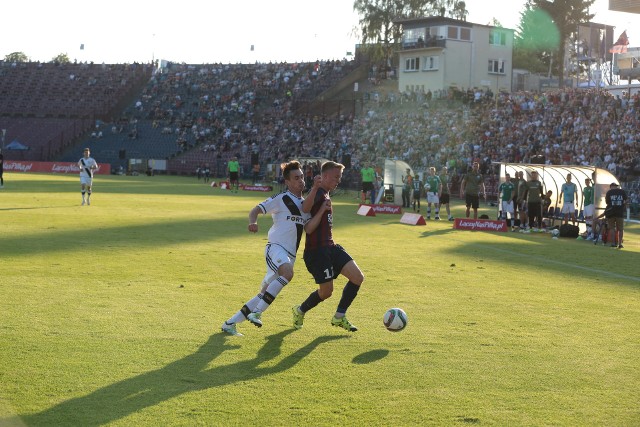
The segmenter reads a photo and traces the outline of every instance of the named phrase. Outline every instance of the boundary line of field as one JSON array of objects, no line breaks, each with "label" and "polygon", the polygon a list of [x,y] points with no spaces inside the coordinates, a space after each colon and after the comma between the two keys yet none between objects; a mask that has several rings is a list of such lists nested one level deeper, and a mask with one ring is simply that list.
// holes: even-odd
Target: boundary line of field
[{"label": "boundary line of field", "polygon": [[640,277],[628,276],[612,272],[579,265],[567,263],[560,261],[536,255],[528,254],[522,254],[498,248],[494,246],[477,243],[471,243],[467,241],[458,241],[461,243],[470,244],[502,253],[529,258],[535,258],[541,261],[558,265],[565,267],[580,269],[591,273],[595,273],[606,276],[618,278],[640,283]]}]

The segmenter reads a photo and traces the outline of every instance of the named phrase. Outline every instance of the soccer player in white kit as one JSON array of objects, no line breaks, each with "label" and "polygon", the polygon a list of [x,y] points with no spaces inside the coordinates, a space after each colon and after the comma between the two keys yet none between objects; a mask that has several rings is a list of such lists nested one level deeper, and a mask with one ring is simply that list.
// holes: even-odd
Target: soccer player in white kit
[{"label": "soccer player in white kit", "polygon": [[262,326],[261,313],[267,309],[279,293],[293,278],[293,268],[301,238],[305,230],[317,227],[322,213],[316,214],[312,219],[310,214],[302,212],[302,193],[305,187],[304,177],[301,164],[297,161],[292,161],[281,165],[287,191],[275,195],[258,204],[250,211],[248,228],[249,232],[256,233],[258,229],[257,218],[259,214],[272,214],[273,224],[268,233],[268,242],[264,250],[267,269],[259,293],[243,305],[241,309],[222,324],[222,331],[231,335],[242,336],[236,329],[236,324],[240,323],[247,319],[258,328]]},{"label": "soccer player in white kit", "polygon": [[80,172],[80,176],[82,199],[82,205],[90,205],[90,199],[92,191],[92,182],[94,171],[98,169],[98,164],[90,155],[90,148],[85,148],[83,152],[83,157],[78,161],[78,165]]}]

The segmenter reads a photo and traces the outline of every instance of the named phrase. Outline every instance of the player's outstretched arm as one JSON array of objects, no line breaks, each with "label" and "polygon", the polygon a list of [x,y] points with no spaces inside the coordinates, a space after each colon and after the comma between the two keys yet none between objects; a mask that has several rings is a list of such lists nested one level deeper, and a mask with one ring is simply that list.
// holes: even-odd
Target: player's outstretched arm
[{"label": "player's outstretched arm", "polygon": [[306,223],[304,227],[307,234],[311,234],[318,226],[321,222],[322,216],[325,212],[331,208],[331,200],[326,200],[323,205],[310,220]]},{"label": "player's outstretched arm", "polygon": [[315,197],[318,189],[321,185],[321,179],[322,179],[320,175],[316,175],[314,178],[313,186],[305,198],[302,205],[302,210],[305,214],[310,212],[315,202]]},{"label": "player's outstretched arm", "polygon": [[258,230],[258,226],[257,221],[258,215],[263,211],[257,206],[256,206],[250,211],[249,216],[249,221],[248,228],[249,232],[256,233]]}]

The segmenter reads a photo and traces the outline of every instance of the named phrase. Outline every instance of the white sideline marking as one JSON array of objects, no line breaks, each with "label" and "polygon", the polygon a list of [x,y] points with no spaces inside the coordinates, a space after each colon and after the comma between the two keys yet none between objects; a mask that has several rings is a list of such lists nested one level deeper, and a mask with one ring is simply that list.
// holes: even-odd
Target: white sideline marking
[{"label": "white sideline marking", "polygon": [[[582,270],[603,275],[606,276],[619,278],[636,282],[640,282],[640,277],[628,276],[608,271],[601,270],[578,265],[563,262],[535,255],[516,253],[491,246],[474,243],[470,243],[473,245],[503,253],[520,256],[520,257],[535,258],[541,261],[563,266]],[[459,242],[468,244],[468,242],[459,241]]]}]

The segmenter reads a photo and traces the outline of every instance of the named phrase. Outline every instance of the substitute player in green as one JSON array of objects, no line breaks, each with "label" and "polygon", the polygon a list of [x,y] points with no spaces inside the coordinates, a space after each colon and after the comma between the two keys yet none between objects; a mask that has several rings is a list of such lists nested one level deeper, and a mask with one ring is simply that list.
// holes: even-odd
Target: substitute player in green
[{"label": "substitute player in green", "polygon": [[425,185],[427,204],[427,219],[430,219],[431,211],[431,205],[434,205],[435,220],[440,220],[439,214],[440,202],[440,196],[442,189],[442,184],[439,176],[436,175],[436,171],[435,167],[429,167],[429,175],[425,179]]},{"label": "substitute player in green", "polygon": [[448,169],[446,166],[441,169],[440,179],[442,187],[440,198],[440,207],[444,206],[445,207],[449,222],[454,220],[454,219],[450,212],[450,178],[448,174]]},{"label": "substitute player in green", "polygon": [[[513,194],[515,186],[511,181],[510,174],[506,173],[505,176],[505,180],[498,188],[498,193],[500,194],[501,206],[501,219],[507,221],[507,225],[510,226],[513,232],[515,226],[514,209]],[[507,214],[509,214],[509,218],[507,218]]]},{"label": "substitute player in green", "polygon": [[474,162],[472,166],[472,170],[467,173],[462,180],[460,192],[460,197],[465,199],[466,211],[466,218],[469,218],[470,214],[470,209],[472,208],[474,212],[474,219],[477,219],[478,215],[479,199],[479,192],[481,188],[485,200],[486,202],[486,191],[483,176],[479,169],[479,162]]},{"label": "substitute player in green", "polygon": [[374,182],[376,178],[375,170],[371,166],[366,163],[365,162],[360,171],[362,180],[362,188],[361,201],[363,204],[366,203],[367,195],[371,195],[371,204],[376,203],[373,199]]}]

